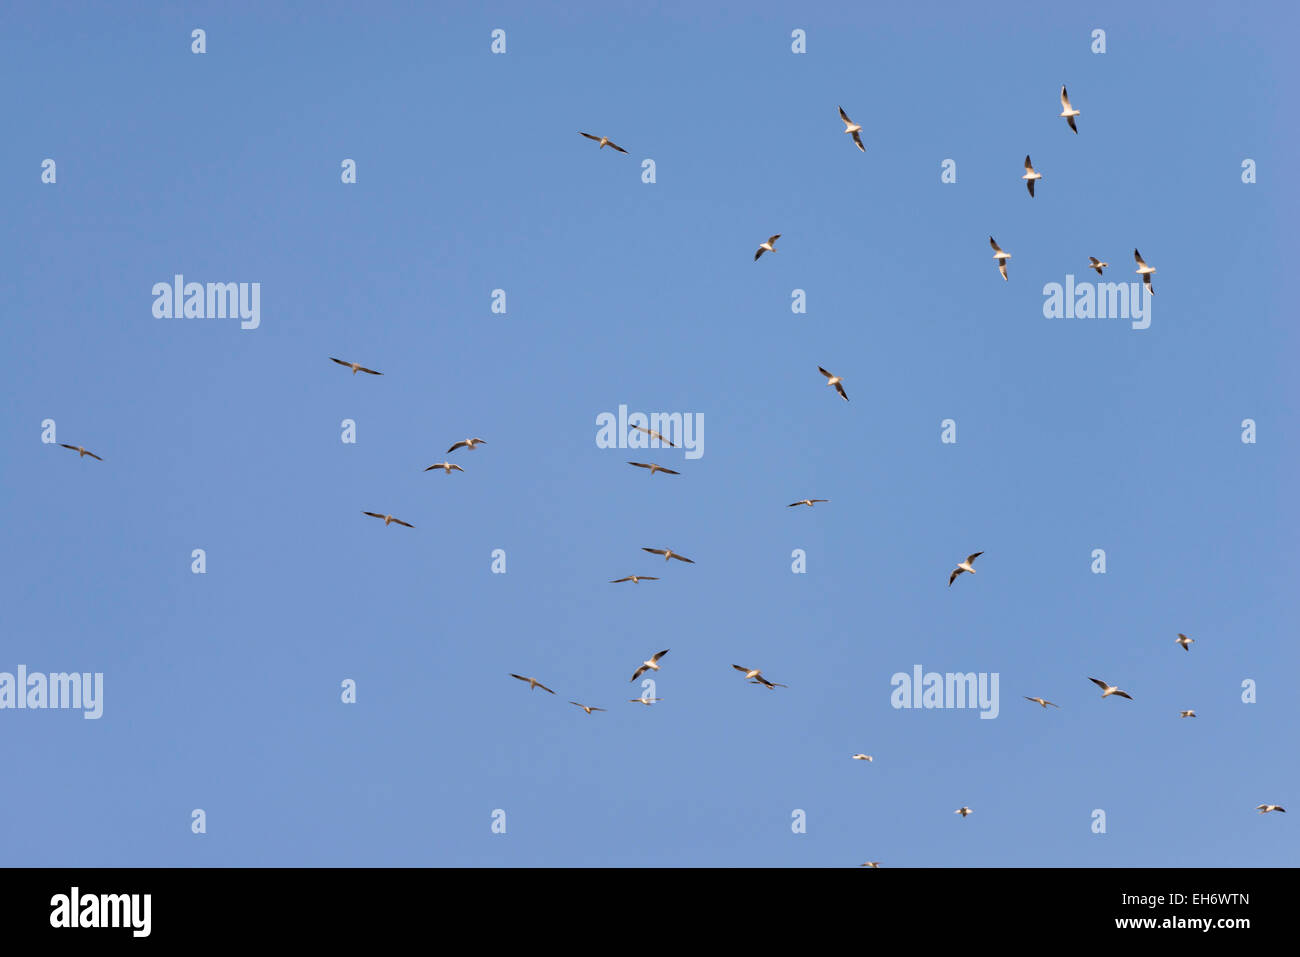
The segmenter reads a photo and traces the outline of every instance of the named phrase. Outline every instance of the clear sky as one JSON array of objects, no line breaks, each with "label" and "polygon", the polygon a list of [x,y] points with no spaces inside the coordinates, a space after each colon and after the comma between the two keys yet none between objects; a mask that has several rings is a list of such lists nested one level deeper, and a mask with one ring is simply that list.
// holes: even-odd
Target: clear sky
[{"label": "clear sky", "polygon": [[[6,372],[1,475],[3,671],[103,673],[103,717],[67,710],[0,710],[3,858],[15,865],[845,866],[1296,865],[1297,836],[1296,314],[1284,288],[1297,256],[1295,166],[1293,4],[1058,5],[778,4],[346,4],[32,5],[0,11],[6,133],[0,157]],[[1149,329],[1122,319],[1045,319],[1046,284],[1091,281],[1089,255],[1110,262],[1104,281],[1135,282],[1134,247],[1156,268]],[[153,287],[180,272],[188,282],[260,282],[260,321],[155,318]],[[922,670],[999,675],[997,718],[969,709],[894,709],[892,675]],[[619,408],[703,417],[703,452],[598,448],[596,419]],[[637,663],[666,647],[652,708],[629,703]],[[41,441],[44,420],[102,463]],[[789,688],[748,686],[731,664],[754,666]],[[1062,83],[1079,112],[1077,136],[1057,114]],[[863,126],[864,155],[843,132],[838,106]],[[1020,177],[1026,152],[1043,175],[1031,200]],[[974,574],[946,582],[957,561],[982,549]],[[843,376],[849,403],[828,388],[817,366]],[[640,548],[671,547],[695,561],[667,563]],[[577,131],[607,135],[629,154],[600,149]],[[361,511],[392,513],[417,527],[386,527]],[[988,236],[1013,256],[1002,281]],[[1090,675],[1133,694],[1103,700]],[[558,694],[528,689],[509,673],[534,675]],[[332,355],[384,372],[352,376]],[[628,459],[679,470],[651,477]],[[465,472],[423,472],[448,458]],[[444,454],[470,435],[488,444]],[[777,253],[751,257],[776,232]]]}]

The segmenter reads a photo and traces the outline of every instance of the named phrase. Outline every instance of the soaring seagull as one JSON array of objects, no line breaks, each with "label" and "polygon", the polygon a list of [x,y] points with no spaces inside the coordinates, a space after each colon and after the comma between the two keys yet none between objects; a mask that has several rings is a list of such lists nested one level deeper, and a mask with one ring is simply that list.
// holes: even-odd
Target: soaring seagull
[{"label": "soaring seagull", "polygon": [[1147,265],[1135,247],[1134,254],[1135,260],[1138,264],[1138,269],[1134,271],[1140,275],[1149,293],[1154,294],[1151,282],[1150,276],[1156,272],[1156,269]]},{"label": "soaring seagull", "polygon": [[579,131],[582,136],[599,143],[598,149],[603,149],[606,145],[621,153],[627,153],[627,151],[611,141],[607,137],[594,135]]},{"label": "soaring seagull", "polygon": [[1067,119],[1068,126],[1077,134],[1078,132],[1074,117],[1080,115],[1080,111],[1073,109],[1070,103],[1065,85],[1061,88],[1060,96],[1062,108],[1062,112],[1058,115]]},{"label": "soaring seagull", "polygon": [[454,470],[465,472],[461,466],[453,464],[449,462],[442,463],[436,463],[426,468],[424,471],[428,471],[436,469],[442,469],[445,474],[449,474]]},{"label": "soaring seagull", "polygon": [[62,447],[79,452],[79,459],[88,456],[97,460],[104,461],[101,457],[79,446],[75,446],[64,443],[60,443],[61,447]]},{"label": "soaring seagull", "polygon": [[1102,698],[1113,695],[1117,695],[1132,700],[1132,696],[1121,690],[1116,686],[1112,686],[1101,680],[1089,677],[1089,680],[1103,689]]},{"label": "soaring seagull", "polygon": [[643,550],[655,554],[664,556],[666,561],[670,559],[674,559],[688,563],[694,563],[692,560],[674,552],[670,549],[659,549],[647,547],[642,547]]},{"label": "soaring seagull", "polygon": [[771,690],[778,686],[783,687],[788,687],[787,685],[771,682],[763,678],[761,669],[749,669],[743,666],[732,664],[734,669],[743,673],[746,679],[753,679],[752,683],[757,683],[765,685]]},{"label": "soaring seagull", "polygon": [[989,242],[995,252],[993,258],[997,260],[999,272],[1005,280],[1009,280],[1007,272],[1007,261],[1011,258],[1010,254],[1003,251],[996,242],[992,236],[989,236]]},{"label": "soaring seagull", "polygon": [[669,469],[654,463],[642,463],[630,461],[626,464],[650,470],[651,475],[658,471],[668,474],[678,475],[681,474],[677,471]]},{"label": "soaring seagull", "polygon": [[478,445],[485,444],[485,440],[478,438],[470,438],[456,442],[447,451],[447,455],[459,448],[464,447],[468,448],[472,450],[476,449]]},{"label": "soaring seagull", "polygon": [[846,127],[843,133],[851,135],[853,140],[860,151],[865,152],[865,148],[860,137],[861,126],[852,122],[842,107],[839,107],[839,114]]},{"label": "soaring seagull", "polygon": [[400,520],[394,517],[390,514],[383,514],[365,511],[362,514],[376,518],[383,519],[386,526],[390,524],[396,524],[410,528],[414,528],[414,526],[406,522]]},{"label": "soaring seagull", "polygon": [[964,818],[973,813],[973,809],[966,806],[963,806],[955,811],[954,813],[959,814]]},{"label": "soaring seagull", "polygon": [[1189,638],[1180,632],[1175,640],[1175,641],[1183,647],[1185,651],[1190,650],[1188,646],[1196,640]]},{"label": "soaring seagull", "polygon": [[861,753],[855,753],[850,757],[854,760],[860,760],[870,762],[874,761],[873,756]]},{"label": "soaring seagull", "polygon": [[534,678],[518,675],[510,672],[510,676],[522,681],[526,682],[530,685],[530,690],[538,688],[553,694],[554,692]]},{"label": "soaring seagull", "polygon": [[1183,710],[1179,712],[1181,718],[1196,718],[1197,716],[1194,710]]},{"label": "soaring seagull", "polygon": [[805,499],[791,503],[786,507],[794,507],[802,505],[813,507],[817,503],[824,503],[830,500],[818,499]]},{"label": "soaring seagull", "polygon": [[334,357],[330,357],[331,361],[346,367],[350,368],[354,375],[358,372],[362,372],[374,375],[383,375],[383,373],[367,368],[361,366],[357,363],[353,362],[348,362]]},{"label": "soaring seagull", "polygon": [[1028,192],[1032,199],[1034,195],[1034,185],[1036,181],[1042,178],[1042,175],[1034,170],[1031,163],[1030,157],[1027,153],[1025,160],[1024,167],[1026,171],[1022,178],[1027,181]]},{"label": "soaring seagull", "polygon": [[1111,264],[1099,260],[1095,257],[1089,257],[1090,263],[1089,269],[1090,268],[1094,269],[1098,274],[1100,276],[1104,275],[1103,268],[1107,267]]},{"label": "soaring seagull", "polygon": [[636,681],[645,671],[650,670],[660,671],[660,667],[657,663],[662,657],[668,653],[668,648],[652,656],[649,660],[642,662],[641,666],[635,671],[630,681]]},{"label": "soaring seagull", "polygon": [[1262,814],[1274,811],[1285,813],[1286,809],[1277,805],[1265,804],[1257,805],[1257,809]]},{"label": "soaring seagull", "polygon": [[646,434],[658,440],[671,447],[677,448],[676,444],[671,441],[657,431],[646,427],[632,425],[631,428]]},{"label": "soaring seagull", "polygon": [[775,252],[774,242],[779,239],[781,234],[774,234],[765,242],[760,245],[754,256],[754,261],[756,261],[766,252]]},{"label": "soaring seagull", "polygon": [[1034,697],[1024,696],[1026,700],[1037,703],[1044,709],[1050,705],[1059,709],[1060,706],[1052,702],[1040,697]]},{"label": "soaring seagull", "polygon": [[607,710],[605,709],[597,707],[587,706],[575,701],[571,701],[569,702],[581,708],[589,715],[594,711],[599,711],[603,712]]},{"label": "soaring seagull", "polygon": [[968,572],[972,574],[976,573],[973,567],[973,561],[984,553],[981,551],[970,555],[951,572],[949,582],[949,588],[959,574],[964,572]]},{"label": "soaring seagull", "polygon": [[630,581],[637,583],[642,580],[659,580],[659,578],[654,576],[641,576],[633,575],[615,580],[611,580],[610,583],[620,583]]},{"label": "soaring seagull", "polygon": [[827,385],[834,387],[838,394],[846,401],[849,401],[843,386],[843,381],[841,377],[834,375],[823,368],[819,366],[818,368],[820,373],[827,378]]}]

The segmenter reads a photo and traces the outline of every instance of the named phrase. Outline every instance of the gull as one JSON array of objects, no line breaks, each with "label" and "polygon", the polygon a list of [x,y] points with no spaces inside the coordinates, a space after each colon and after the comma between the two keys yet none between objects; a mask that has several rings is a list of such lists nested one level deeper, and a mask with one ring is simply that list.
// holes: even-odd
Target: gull
[{"label": "gull", "polygon": [[959,814],[964,818],[970,814],[973,813],[973,809],[966,806],[963,806],[955,811],[954,813]]},{"label": "gull", "polygon": [[1095,257],[1089,256],[1090,268],[1094,269],[1099,275],[1104,275],[1103,271],[1103,267],[1107,267],[1111,264],[1099,260]]},{"label": "gull", "polygon": [[990,244],[994,250],[994,257],[998,262],[998,268],[1004,280],[1008,280],[1006,261],[1010,259],[1011,255],[1003,251],[995,241],[991,235],[989,239]]},{"label": "gull", "polygon": [[621,153],[627,153],[627,151],[611,141],[607,137],[594,135],[580,131],[580,134],[591,140],[596,141],[600,144],[598,149],[603,149],[606,145]]},{"label": "gull", "polygon": [[1043,178],[1041,174],[1035,171],[1031,165],[1030,156],[1027,154],[1025,158],[1024,167],[1026,171],[1022,178],[1027,181],[1028,190],[1031,198],[1034,196],[1034,185],[1035,181]]},{"label": "gull", "polygon": [[764,678],[759,677],[747,683],[760,684],[766,687],[770,690],[775,690],[776,687],[788,687],[788,685],[771,682]]},{"label": "gull", "polygon": [[1060,97],[1063,111],[1058,115],[1067,119],[1068,126],[1077,134],[1078,132],[1074,117],[1080,115],[1080,111],[1073,109],[1069,101],[1068,94],[1064,84],[1061,89]]},{"label": "gull", "polygon": [[830,500],[818,499],[804,499],[790,504],[786,507],[795,507],[801,505],[805,505],[809,507],[813,507],[815,503],[823,502],[827,502]]},{"label": "gull", "polygon": [[461,466],[447,462],[436,463],[426,468],[424,471],[428,471],[436,469],[442,469],[445,474],[449,474],[454,470],[465,471]]},{"label": "gull", "polygon": [[775,252],[774,244],[781,234],[773,234],[766,242],[762,243],[756,252],[753,260],[756,261],[766,252]]},{"label": "gull", "polygon": [[1175,641],[1183,647],[1185,651],[1189,650],[1189,645],[1196,640],[1189,638],[1180,632],[1175,640]]},{"label": "gull", "polygon": [[669,474],[677,475],[681,474],[677,471],[669,469],[654,463],[629,462],[627,464],[642,468],[649,469],[652,476],[657,470]]},{"label": "gull", "polygon": [[660,433],[652,429],[644,427],[632,425],[631,428],[649,435],[653,438],[657,439],[672,447],[677,448],[676,444],[672,442]]},{"label": "gull", "polygon": [[1184,710],[1180,712],[1180,718],[1193,718],[1197,717],[1197,716],[1194,710]]},{"label": "gull", "polygon": [[604,712],[606,709],[595,707],[587,706],[575,701],[571,701],[569,702],[581,708],[589,715],[594,711],[599,711]]},{"label": "gull", "polygon": [[620,583],[630,581],[637,583],[642,580],[659,580],[659,578],[654,576],[642,576],[632,575],[616,580],[611,580],[610,583]]},{"label": "gull", "polygon": [[873,762],[873,756],[860,753],[855,753],[850,757],[854,760],[861,760],[869,762]]},{"label": "gull", "polygon": [[743,666],[733,664],[733,668],[743,673],[746,679],[756,679],[750,682],[762,684],[773,690],[776,686],[785,687],[789,687],[787,685],[771,682],[763,678],[761,669],[749,669]]},{"label": "gull", "polygon": [[1035,697],[1023,696],[1028,700],[1040,704],[1041,707],[1045,709],[1049,705],[1059,708],[1060,706],[1041,697]]},{"label": "gull", "polygon": [[554,692],[534,678],[518,675],[510,672],[510,676],[522,681],[526,682],[530,685],[530,690],[538,688],[553,694]]},{"label": "gull", "polygon": [[668,653],[668,648],[655,654],[648,660],[643,662],[639,668],[634,673],[630,681],[634,681],[642,675],[645,671],[650,670],[660,671],[660,667],[657,663],[662,657]]},{"label": "gull", "polygon": [[345,361],[334,357],[330,357],[332,361],[343,366],[350,368],[354,375],[358,372],[363,372],[374,375],[383,375],[383,373],[367,368],[361,366],[357,363]]},{"label": "gull", "polygon": [[1278,805],[1262,804],[1257,806],[1257,808],[1261,814],[1267,813],[1271,811],[1276,811],[1285,813],[1286,809]]},{"label": "gull", "polygon": [[1156,272],[1156,268],[1150,267],[1145,263],[1137,249],[1135,248],[1134,253],[1135,259],[1139,267],[1135,272],[1142,276],[1143,281],[1149,293],[1153,295],[1154,291],[1151,285],[1150,276]]},{"label": "gull", "polygon": [[648,698],[643,697],[639,698],[628,699],[631,703],[640,703],[649,706],[656,702],[662,701],[662,697]]},{"label": "gull", "polygon": [[364,515],[378,518],[384,520],[386,527],[390,524],[396,524],[410,528],[414,528],[414,526],[406,522],[400,520],[394,517],[390,514],[383,514],[366,511],[362,511]]},{"label": "gull", "polygon": [[79,452],[79,459],[88,456],[100,461],[104,461],[101,457],[87,450],[83,447],[70,445],[65,443],[60,443],[61,447],[62,447]]},{"label": "gull", "polygon": [[485,440],[478,438],[468,438],[457,442],[447,450],[447,455],[459,448],[466,447],[472,450],[476,449],[479,444],[485,444]]},{"label": "gull", "polygon": [[1131,695],[1119,689],[1118,687],[1109,685],[1102,680],[1090,677],[1089,680],[1103,689],[1102,698],[1112,695],[1117,695],[1132,700]]},{"label": "gull", "polygon": [[643,550],[654,554],[663,555],[666,561],[671,558],[688,563],[694,563],[692,560],[674,552],[670,549],[659,549],[647,547],[642,547]]},{"label": "gull", "polygon": [[820,373],[827,378],[827,386],[833,386],[840,396],[846,401],[849,401],[842,384],[842,378],[834,375],[823,368],[819,366],[818,368]]},{"label": "gull", "polygon": [[880,862],[876,861],[868,861],[859,866],[865,867],[880,868]]},{"label": "gull", "polygon": [[841,106],[840,106],[839,113],[846,127],[843,133],[851,135],[857,147],[860,151],[865,152],[865,148],[860,137],[861,125],[856,124],[851,121]]},{"label": "gull", "polygon": [[981,551],[969,555],[966,560],[958,565],[950,575],[949,588],[958,575],[964,572],[968,572],[972,574],[976,573],[972,565],[973,561],[984,553]]}]

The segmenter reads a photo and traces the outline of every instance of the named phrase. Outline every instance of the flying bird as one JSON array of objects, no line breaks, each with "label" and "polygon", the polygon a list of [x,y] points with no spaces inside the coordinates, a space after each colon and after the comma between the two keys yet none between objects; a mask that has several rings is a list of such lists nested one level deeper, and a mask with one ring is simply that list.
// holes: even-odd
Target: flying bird
[{"label": "flying bird", "polygon": [[447,450],[447,455],[459,448],[466,447],[472,450],[476,449],[478,445],[485,444],[485,440],[478,438],[468,438],[457,442]]},{"label": "flying bird", "polygon": [[603,149],[606,145],[621,153],[627,153],[627,151],[611,141],[607,137],[594,135],[580,131],[580,135],[599,143],[598,149]]},{"label": "flying bird", "polygon": [[850,757],[854,760],[860,760],[870,762],[874,761],[873,756],[860,753],[855,753]]},{"label": "flying bird", "polygon": [[62,447],[79,452],[79,459],[88,456],[97,460],[104,461],[101,457],[79,446],[75,446],[64,443],[60,443],[61,447]]},{"label": "flying bird", "polygon": [[819,366],[818,368],[820,373],[827,378],[827,386],[833,386],[839,395],[847,402],[848,398],[843,386],[841,377],[832,374]]},{"label": "flying bird", "polygon": [[1061,89],[1060,97],[1062,106],[1062,112],[1058,115],[1067,119],[1068,126],[1077,134],[1078,132],[1074,117],[1081,115],[1078,110],[1073,109],[1069,101],[1068,94],[1064,84]]},{"label": "flying bird", "polygon": [[954,813],[959,814],[964,818],[973,813],[973,809],[963,806],[955,811]]},{"label": "flying bird", "polygon": [[1035,697],[1023,696],[1028,700],[1040,704],[1041,707],[1045,709],[1049,705],[1059,708],[1060,706],[1041,697]]},{"label": "flying bird", "polygon": [[1134,256],[1139,267],[1135,272],[1140,275],[1149,293],[1155,294],[1151,284],[1150,276],[1156,272],[1156,269],[1147,265],[1135,247]]},{"label": "flying bird", "polygon": [[670,559],[674,559],[688,563],[694,563],[692,560],[674,552],[670,549],[659,549],[647,547],[642,547],[643,550],[654,554],[663,555],[666,561]]},{"label": "flying bird", "polygon": [[587,706],[575,701],[571,701],[569,702],[581,708],[589,715],[594,711],[599,711],[604,712],[606,709],[595,707]]},{"label": "flying bird", "polygon": [[851,135],[853,140],[860,151],[865,152],[865,148],[860,137],[861,126],[852,122],[847,115],[842,107],[839,107],[839,114],[846,127],[843,133]]},{"label": "flying bird", "polygon": [[734,669],[743,673],[746,679],[755,679],[750,683],[757,683],[765,685],[771,690],[778,686],[783,687],[788,687],[787,685],[771,682],[763,678],[761,669],[749,669],[743,666],[732,664]]},{"label": "flying bird", "polygon": [[815,503],[827,502],[830,500],[818,499],[805,499],[790,504],[786,507],[794,507],[802,505],[813,507]]},{"label": "flying bird", "polygon": [[1104,275],[1103,268],[1107,267],[1111,264],[1099,260],[1095,257],[1089,256],[1090,268],[1094,269],[1099,275]]},{"label": "flying bird", "polygon": [[414,526],[406,522],[400,520],[394,517],[390,514],[383,514],[365,511],[362,514],[376,518],[383,519],[386,526],[390,524],[396,524],[410,528],[414,528]]},{"label": "flying bird", "polygon": [[642,580],[659,580],[659,578],[654,576],[641,576],[633,575],[615,580],[611,580],[610,583],[620,583],[630,581],[637,583]]},{"label": "flying bird", "polygon": [[633,425],[630,427],[644,433],[676,449],[677,445],[665,437],[659,432],[649,428]]},{"label": "flying bird", "polygon": [[659,671],[660,667],[657,663],[662,657],[668,653],[668,648],[652,656],[649,660],[642,662],[641,666],[634,673],[630,681],[634,681],[642,675],[645,671],[650,670]]},{"label": "flying bird", "polygon": [[1132,700],[1132,696],[1116,687],[1109,685],[1102,680],[1090,677],[1089,680],[1103,689],[1102,698],[1113,695],[1117,695]]},{"label": "flying bird", "polygon": [[522,681],[526,682],[530,685],[530,690],[538,688],[553,694],[553,691],[532,677],[527,677],[512,673],[510,673],[510,676]]},{"label": "flying bird", "polygon": [[1197,716],[1194,710],[1184,710],[1180,712],[1180,718],[1193,718],[1197,717]]},{"label": "flying bird", "polygon": [[660,697],[651,698],[641,697],[639,698],[628,699],[631,703],[640,703],[649,706],[656,702],[664,700]]},{"label": "flying bird", "polygon": [[951,572],[949,582],[949,588],[958,575],[964,572],[968,572],[972,574],[976,573],[972,563],[977,558],[984,553],[981,551],[970,555]]},{"label": "flying bird", "polygon": [[1257,805],[1257,808],[1261,814],[1267,813],[1273,811],[1285,813],[1286,809],[1277,805],[1265,804]]},{"label": "flying bird", "polygon": [[1003,251],[995,241],[991,235],[989,239],[990,244],[994,250],[994,254],[993,258],[998,261],[998,268],[1004,280],[1009,280],[1007,272],[1007,262],[1011,257],[1011,255]]},{"label": "flying bird", "polygon": [[781,234],[774,234],[765,242],[760,245],[754,256],[754,261],[756,261],[766,252],[775,252],[774,242],[779,239]]},{"label": "flying bird", "polygon": [[454,470],[463,472],[465,471],[461,466],[453,464],[449,462],[436,463],[426,468],[424,471],[428,471],[436,469],[442,469],[445,474],[449,474]]},{"label": "flying bird", "polygon": [[1031,198],[1034,196],[1035,182],[1043,177],[1040,173],[1036,172],[1031,165],[1030,156],[1027,154],[1025,158],[1024,167],[1026,171],[1022,178],[1027,181],[1028,192]]},{"label": "flying bird", "polygon": [[354,375],[358,372],[362,372],[374,375],[383,375],[383,373],[367,368],[361,366],[357,363],[345,361],[334,357],[330,357],[332,361],[343,366],[350,368]]},{"label": "flying bird", "polygon": [[869,861],[860,865],[861,867],[880,868],[880,862],[876,861]]},{"label": "flying bird", "polygon": [[677,475],[681,474],[677,471],[669,469],[654,463],[629,462],[627,464],[642,468],[649,469],[651,475],[655,474],[656,470],[669,474]]},{"label": "flying bird", "polygon": [[1189,650],[1189,645],[1196,640],[1189,638],[1180,632],[1175,640],[1175,641],[1183,647],[1185,651]]}]

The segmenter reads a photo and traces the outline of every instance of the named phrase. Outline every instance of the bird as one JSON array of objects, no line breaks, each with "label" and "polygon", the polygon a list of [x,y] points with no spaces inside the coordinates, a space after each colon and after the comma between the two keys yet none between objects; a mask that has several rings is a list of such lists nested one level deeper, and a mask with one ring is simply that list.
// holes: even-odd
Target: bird
[{"label": "bird", "polygon": [[447,455],[459,448],[464,447],[468,448],[472,450],[476,449],[479,444],[485,444],[485,440],[478,438],[470,438],[456,442],[447,451]]},{"label": "bird", "polygon": [[1112,695],[1117,695],[1132,700],[1132,696],[1116,687],[1109,685],[1102,680],[1090,677],[1089,680],[1103,689],[1102,698]]},{"label": "bird", "polygon": [[852,122],[847,115],[841,106],[838,111],[846,127],[843,133],[851,135],[853,140],[860,151],[865,152],[865,148],[860,137],[861,126]]},{"label": "bird", "polygon": [[594,135],[579,131],[582,136],[599,143],[598,149],[603,149],[606,145],[621,153],[627,153],[627,151],[611,141],[607,137]]},{"label": "bird", "polygon": [[850,757],[854,760],[858,760],[870,762],[874,760],[873,756],[861,753],[855,753]]},{"label": "bird", "polygon": [[959,814],[964,818],[973,813],[973,809],[966,806],[963,806],[955,811],[954,813]]},{"label": "bird", "polygon": [[364,372],[373,375],[383,375],[383,373],[361,366],[357,363],[345,361],[334,357],[330,357],[332,361],[343,366],[350,368],[355,377],[356,372]]},{"label": "bird", "polygon": [[652,656],[649,660],[642,662],[641,666],[635,671],[630,681],[634,681],[642,675],[645,671],[650,670],[660,671],[660,667],[657,663],[663,656],[667,654],[669,649],[665,649]]},{"label": "bird", "polygon": [[876,861],[869,861],[860,865],[861,867],[880,868],[880,862]]},{"label": "bird", "polygon": [[964,572],[968,572],[972,574],[976,573],[972,565],[974,560],[984,553],[981,551],[970,555],[951,572],[949,582],[949,588],[958,575]]},{"label": "bird", "polygon": [[1024,167],[1026,171],[1022,178],[1027,181],[1028,192],[1032,199],[1034,195],[1034,187],[1035,181],[1043,178],[1041,174],[1035,171],[1031,165],[1030,156],[1027,154],[1025,158]]},{"label": "bird", "polygon": [[760,245],[754,256],[754,261],[756,261],[766,252],[775,252],[774,242],[780,238],[781,234],[774,234],[765,242]]},{"label": "bird", "polygon": [[104,461],[101,457],[79,446],[75,446],[64,443],[60,443],[61,447],[62,447],[79,452],[79,459],[88,456],[97,460]]},{"label": "bird", "polygon": [[664,700],[660,697],[650,698],[643,697],[639,698],[628,699],[631,703],[640,703],[649,706],[656,702]]},{"label": "bird", "polygon": [[743,666],[733,664],[733,668],[743,673],[746,679],[756,679],[750,683],[760,683],[772,689],[778,686],[783,687],[789,687],[785,685],[771,682],[763,678],[761,669],[749,669]]},{"label": "bird", "polygon": [[1007,269],[1006,261],[1010,259],[1011,255],[1003,251],[991,235],[989,239],[990,244],[994,250],[994,254],[993,258],[998,261],[998,268],[1004,280],[1009,280]]},{"label": "bird", "polygon": [[587,706],[575,701],[570,701],[570,703],[581,708],[589,715],[594,711],[599,711],[604,712],[606,709],[595,707]]},{"label": "bird", "polygon": [[1285,813],[1286,809],[1277,805],[1265,804],[1257,805],[1257,808],[1261,814],[1267,813],[1273,811]]},{"label": "bird", "polygon": [[666,561],[671,558],[688,563],[694,563],[692,560],[674,552],[670,549],[659,549],[647,547],[642,547],[643,550],[654,554],[663,555]]},{"label": "bird", "polygon": [[1139,267],[1135,272],[1140,275],[1149,293],[1154,295],[1154,291],[1151,284],[1150,276],[1156,272],[1156,269],[1147,265],[1135,247],[1134,256]]},{"label": "bird", "polygon": [[1034,697],[1024,696],[1026,700],[1040,704],[1041,707],[1045,709],[1049,705],[1059,708],[1060,706],[1041,697]]},{"label": "bird", "polygon": [[1067,119],[1068,126],[1077,134],[1078,132],[1074,117],[1080,115],[1080,111],[1073,109],[1069,101],[1068,94],[1064,84],[1061,89],[1060,96],[1063,111],[1058,115]]},{"label": "bird", "polygon": [[797,507],[795,506],[805,505],[809,507],[813,507],[815,503],[827,502],[830,500],[818,499],[806,499],[791,503],[786,507]]},{"label": "bird", "polygon": [[1094,269],[1099,275],[1104,275],[1103,268],[1107,267],[1111,264],[1099,260],[1095,257],[1089,256],[1090,268]]},{"label": "bird", "polygon": [[775,690],[776,687],[788,687],[788,685],[772,682],[760,676],[760,677],[748,682],[749,683],[762,685],[766,687],[770,690]]},{"label": "bird", "polygon": [[523,676],[516,674],[510,672],[510,676],[522,681],[527,682],[531,689],[539,688],[552,694],[556,693],[550,689],[535,679],[535,678]]},{"label": "bird", "polygon": [[453,464],[449,462],[436,463],[423,470],[428,471],[436,469],[442,469],[445,474],[449,474],[454,470],[465,472],[461,466]]},{"label": "bird", "polygon": [[1180,718],[1193,718],[1197,717],[1197,716],[1194,710],[1184,710],[1180,711]]},{"label": "bird", "polygon": [[638,583],[642,580],[659,580],[659,578],[654,576],[642,576],[633,575],[615,580],[611,580],[610,583],[620,583],[630,581],[634,583]]},{"label": "bird", "polygon": [[827,386],[833,386],[840,396],[847,402],[848,398],[843,386],[841,377],[836,376],[819,366],[818,368],[820,373],[827,378]]},{"label": "bird", "polygon": [[645,427],[632,425],[631,428],[644,433],[672,447],[677,448],[676,444],[671,441],[655,430]]},{"label": "bird", "polygon": [[669,474],[677,475],[681,474],[677,471],[669,469],[654,463],[629,462],[627,464],[642,468],[649,469],[652,476],[657,470]]},{"label": "bird", "polygon": [[1190,650],[1188,646],[1196,640],[1189,638],[1180,632],[1175,640],[1175,641],[1183,647],[1185,651]]},{"label": "bird", "polygon": [[383,514],[365,511],[362,514],[376,518],[383,519],[386,526],[390,524],[396,524],[410,528],[414,528],[414,526],[406,522],[400,520],[394,517],[390,514]]}]

